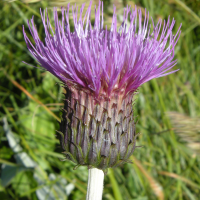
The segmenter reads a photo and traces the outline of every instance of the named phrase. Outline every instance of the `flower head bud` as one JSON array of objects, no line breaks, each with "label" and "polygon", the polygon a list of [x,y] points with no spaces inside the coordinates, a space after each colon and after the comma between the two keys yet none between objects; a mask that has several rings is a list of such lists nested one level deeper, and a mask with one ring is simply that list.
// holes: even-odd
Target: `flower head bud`
[{"label": "flower head bud", "polygon": [[171,34],[175,22],[174,18],[170,24],[170,17],[161,27],[162,21],[160,20],[155,26],[152,19],[153,30],[151,33],[149,22],[149,14],[145,13],[144,19],[142,23],[142,12],[135,7],[135,10],[128,7],[124,9],[123,22],[117,31],[117,18],[115,6],[110,31],[103,24],[103,3],[99,1],[99,5],[95,12],[95,23],[92,27],[90,19],[91,7],[91,3],[88,8],[84,17],[82,17],[84,5],[80,8],[80,14],[79,19],[77,14],[78,8],[72,7],[74,26],[74,32],[70,31],[69,16],[69,4],[67,10],[61,8],[62,20],[58,20],[57,8],[54,8],[54,14],[55,32],[52,28],[48,16],[45,19],[45,11],[41,14],[46,36],[44,44],[39,38],[33,19],[31,20],[32,28],[28,23],[30,31],[35,42],[35,46],[31,43],[23,28],[24,36],[28,49],[40,64],[43,67],[61,80],[65,85],[66,92],[65,97],[65,102],[60,129],[61,134],[60,139],[61,145],[67,158],[79,165],[85,165],[95,167],[101,169],[117,166],[122,163],[127,162],[129,157],[134,152],[136,137],[132,103],[133,97],[139,86],[152,79],[164,76],[173,73],[178,70],[170,71],[176,63],[174,56],[174,49],[180,35],[180,27],[175,35]]}]

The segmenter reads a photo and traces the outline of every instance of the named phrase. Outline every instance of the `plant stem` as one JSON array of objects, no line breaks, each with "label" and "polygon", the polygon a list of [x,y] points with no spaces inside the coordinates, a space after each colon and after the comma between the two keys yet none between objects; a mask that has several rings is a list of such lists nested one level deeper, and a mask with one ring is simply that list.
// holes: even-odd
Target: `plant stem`
[{"label": "plant stem", "polygon": [[88,181],[87,192],[86,200],[102,200],[103,187],[104,173],[103,171],[96,168],[91,168],[93,169],[89,169]]},{"label": "plant stem", "polygon": [[108,175],[110,180],[110,182],[112,186],[114,197],[115,200],[123,200],[122,196],[120,192],[119,186],[114,176],[114,173],[112,168],[110,168],[109,171]]}]

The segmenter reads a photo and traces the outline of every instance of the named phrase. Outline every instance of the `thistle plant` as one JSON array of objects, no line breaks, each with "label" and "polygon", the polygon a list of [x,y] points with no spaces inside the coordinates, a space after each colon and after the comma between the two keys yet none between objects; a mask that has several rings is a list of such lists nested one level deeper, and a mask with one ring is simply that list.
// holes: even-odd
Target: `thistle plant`
[{"label": "thistle plant", "polygon": [[[60,124],[60,143],[66,157],[78,165],[88,166],[88,168],[96,168],[104,171],[111,167],[115,167],[127,162],[135,147],[136,140],[135,123],[133,115],[133,99],[139,87],[144,83],[152,79],[168,75],[177,71],[177,70],[170,71],[176,65],[176,60],[173,60],[174,56],[174,48],[180,36],[180,27],[174,36],[172,32],[175,22],[174,18],[170,23],[170,18],[162,25],[161,19],[155,26],[153,21],[149,25],[149,13],[145,12],[144,20],[142,22],[142,13],[140,9],[134,9],[127,6],[124,10],[123,21],[118,30],[117,25],[117,16],[115,7],[114,6],[112,24],[109,31],[103,22],[103,4],[101,1],[95,11],[95,21],[92,27],[90,16],[91,14],[91,3],[83,17],[84,4],[80,9],[80,15],[78,18],[78,7],[72,7],[74,31],[70,30],[69,15],[70,6],[68,5],[67,9],[61,8],[61,21],[59,21],[57,8],[54,8],[54,30],[51,26],[47,11],[41,12],[41,15],[46,37],[44,44],[40,39],[32,17],[31,24],[28,22],[29,29],[35,42],[34,46],[27,36],[23,26],[24,36],[28,49],[41,66],[58,78],[64,85],[66,91],[62,116],[62,120]],[[101,193],[95,197],[88,194],[87,199],[101,199]],[[88,186],[88,190],[92,189]]]}]

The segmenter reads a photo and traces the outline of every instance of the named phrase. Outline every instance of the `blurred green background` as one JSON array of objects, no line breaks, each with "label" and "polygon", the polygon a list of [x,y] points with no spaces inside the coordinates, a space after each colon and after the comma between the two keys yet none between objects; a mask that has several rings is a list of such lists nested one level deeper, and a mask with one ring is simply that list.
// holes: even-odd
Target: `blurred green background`
[{"label": "blurred green background", "polygon": [[[109,170],[105,180],[103,199],[108,200],[162,200],[166,199],[175,200],[200,200],[200,88],[200,0],[130,0],[111,0],[104,1],[105,17],[105,23],[110,25],[112,17],[113,3],[117,6],[119,24],[122,19],[123,9],[127,4],[133,7],[136,5],[141,8],[144,15],[144,7],[149,11],[155,22],[160,18],[167,19],[169,15],[176,20],[174,34],[182,22],[182,33],[175,50],[175,56],[178,62],[175,68],[181,70],[174,74],[145,83],[140,89],[134,109],[137,120],[137,132],[141,133],[136,144],[143,147],[137,148],[131,158],[134,164],[126,164],[120,168]],[[63,90],[58,83],[59,81],[49,73],[22,63],[22,61],[36,65],[36,61],[32,58],[23,39],[22,28],[23,23],[27,33],[31,38],[26,21],[34,15],[40,38],[44,39],[44,31],[39,12],[39,8],[44,8],[48,7],[51,20],[53,21],[52,6],[66,6],[70,1],[73,5],[75,1],[54,0],[54,1],[25,0],[23,1],[0,1],[0,109],[0,199],[4,200],[11,199],[29,200],[85,199],[87,184],[88,171],[86,167],[80,167],[74,171],[75,165],[68,161],[61,161],[64,159],[56,135],[56,130],[60,130],[58,121],[61,116],[60,108],[63,104]],[[85,2],[87,6],[90,2],[78,0],[77,5]],[[92,5],[98,4],[97,0]]]}]

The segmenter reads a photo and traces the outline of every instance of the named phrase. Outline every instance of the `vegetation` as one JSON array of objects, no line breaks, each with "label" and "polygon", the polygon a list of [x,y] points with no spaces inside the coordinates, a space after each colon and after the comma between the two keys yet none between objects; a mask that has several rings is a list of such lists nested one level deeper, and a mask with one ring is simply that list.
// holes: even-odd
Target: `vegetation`
[{"label": "vegetation", "polygon": [[[140,89],[134,106],[137,122],[137,132],[141,133],[136,144],[143,147],[137,148],[131,158],[134,164],[126,164],[115,169],[109,170],[105,180],[103,200],[152,200],[157,199],[162,200],[166,199],[173,200],[195,200],[200,198],[200,134],[199,130],[200,100],[200,92],[199,88],[200,82],[200,0],[131,0],[114,0],[105,1],[105,22],[109,25],[112,15],[112,4],[116,3],[119,21],[123,13],[123,7],[128,5],[141,7],[143,12],[145,7],[156,22],[159,18],[167,19],[168,15],[176,19],[175,32],[182,22],[182,33],[175,50],[175,54],[178,61],[176,68],[181,70],[174,74],[145,83]],[[0,197],[5,200],[10,199],[22,200],[29,199],[33,200],[54,199],[85,199],[87,184],[88,171],[86,167],[80,167],[74,170],[75,165],[68,161],[63,161],[64,157],[61,153],[59,143],[56,137],[56,130],[60,130],[58,121],[61,116],[63,89],[57,79],[47,72],[38,68],[34,68],[21,61],[37,66],[36,62],[30,55],[26,47],[22,32],[22,27],[24,23],[26,31],[30,35],[26,21],[33,16],[41,38],[45,35],[38,8],[44,8],[48,7],[51,21],[53,17],[51,10],[52,6],[66,6],[66,1],[41,1],[19,0],[17,1],[0,1],[0,8],[0,90],[0,162],[1,166]],[[93,4],[99,2],[95,0]]]}]

